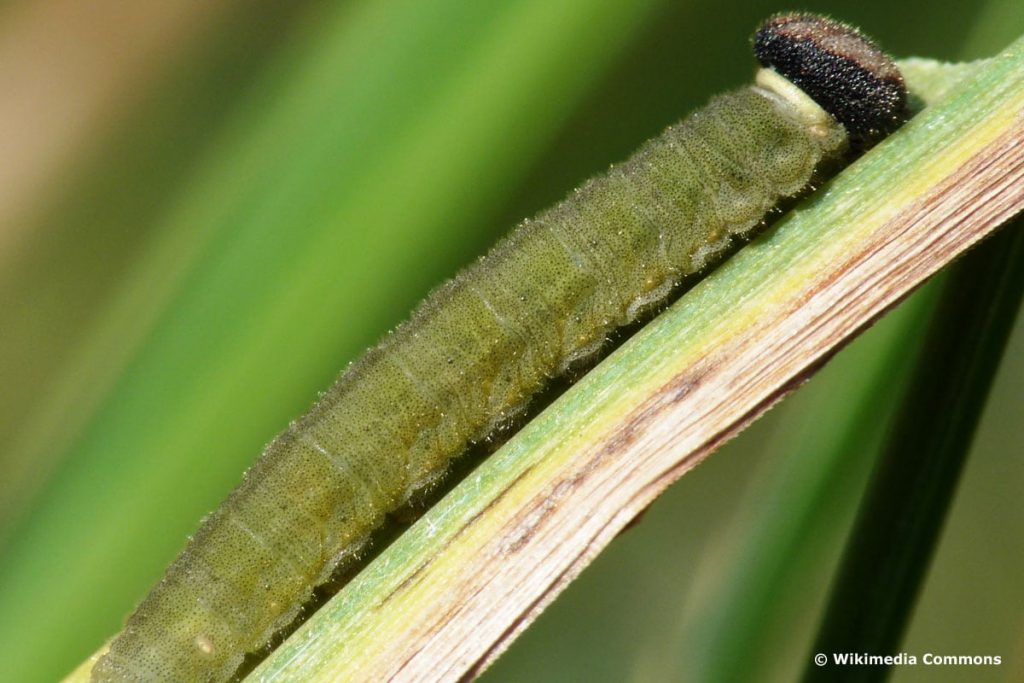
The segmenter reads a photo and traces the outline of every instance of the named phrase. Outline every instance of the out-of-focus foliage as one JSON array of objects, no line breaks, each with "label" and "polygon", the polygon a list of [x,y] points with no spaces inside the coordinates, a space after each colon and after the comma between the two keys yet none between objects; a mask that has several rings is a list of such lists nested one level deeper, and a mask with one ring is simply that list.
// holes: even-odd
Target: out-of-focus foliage
[{"label": "out-of-focus foliage", "polygon": [[[85,129],[78,153],[49,177],[30,209],[0,229],[0,515],[0,680],[50,680],[68,670],[112,633],[204,514],[232,487],[266,441],[304,408],[344,365],[400,318],[429,288],[480,252],[513,222],[556,199],[716,92],[746,82],[754,69],[746,39],[761,18],[785,8],[765,2],[530,0],[490,2],[366,0],[333,3],[227,1],[188,26],[121,101],[107,106],[108,125]],[[493,680],[787,680],[801,669],[835,560],[928,301],[913,300],[842,354],[807,387],[682,481],[588,570],[486,676]],[[1006,663],[984,680],[1014,680],[1024,673],[1022,600],[1024,515],[1015,501],[1024,481],[1020,452],[1024,334],[1018,333],[993,396],[932,573],[904,648],[909,652],[1001,654]],[[895,54],[960,59],[990,55],[1024,30],[1024,18],[1013,0],[935,9],[932,2],[812,2],[802,5],[859,25]],[[66,40],[104,40],[84,27]],[[120,31],[115,13],[104,17],[106,31]],[[897,669],[896,680],[912,680],[916,672]],[[7,3],[0,18],[27,5]]]}]

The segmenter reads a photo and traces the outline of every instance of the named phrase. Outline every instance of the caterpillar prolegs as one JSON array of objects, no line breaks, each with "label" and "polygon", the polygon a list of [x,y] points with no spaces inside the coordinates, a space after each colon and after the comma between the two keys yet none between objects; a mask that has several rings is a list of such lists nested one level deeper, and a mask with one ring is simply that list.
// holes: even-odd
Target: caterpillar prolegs
[{"label": "caterpillar prolegs", "polygon": [[292,623],[314,590],[348,562],[385,518],[445,473],[454,459],[520,412],[554,377],[599,351],[609,334],[666,300],[682,280],[721,257],[733,239],[754,230],[780,201],[799,194],[848,157],[848,150],[869,147],[903,121],[906,99],[901,76],[891,61],[855,29],[810,15],[784,15],[768,20],[755,35],[755,52],[763,65],[755,84],[714,98],[709,104],[643,145],[631,158],[587,182],[559,204],[522,223],[483,258],[432,293],[403,324],[344,372],[313,408],[272,441],[229,498],[209,516],[93,669],[93,681],[222,681],[231,677],[247,654],[262,649],[275,633]]}]

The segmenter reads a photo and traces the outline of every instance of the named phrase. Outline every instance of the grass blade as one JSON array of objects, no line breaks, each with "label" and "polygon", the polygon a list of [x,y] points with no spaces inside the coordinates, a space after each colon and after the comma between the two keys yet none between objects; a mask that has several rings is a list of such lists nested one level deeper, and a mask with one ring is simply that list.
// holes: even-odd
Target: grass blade
[{"label": "grass blade", "polygon": [[[1017,221],[954,265],[945,286],[894,427],[873,478],[845,554],[813,652],[829,655],[844,653],[896,654],[936,545],[986,399],[1024,295],[1024,221]],[[816,666],[810,658],[804,681],[883,681],[889,676],[889,666]]]}]

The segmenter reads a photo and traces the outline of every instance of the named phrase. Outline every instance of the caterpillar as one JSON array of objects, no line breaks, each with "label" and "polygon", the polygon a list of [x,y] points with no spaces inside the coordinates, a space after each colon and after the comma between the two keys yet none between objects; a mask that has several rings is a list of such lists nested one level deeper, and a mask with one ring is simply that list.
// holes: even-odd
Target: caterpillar
[{"label": "caterpillar", "polygon": [[597,355],[613,332],[663,305],[682,282],[722,257],[733,242],[758,228],[781,201],[800,195],[859,152],[893,131],[906,118],[906,94],[901,75],[891,60],[856,29],[815,15],[791,14],[769,18],[754,35],[754,52],[762,65],[754,84],[722,95],[640,147],[631,158],[588,181],[560,203],[521,223],[484,257],[430,294],[407,320],[343,372],[316,404],[270,443],[233,493],[204,522],[93,668],[92,681],[224,681],[235,675],[247,654],[258,652],[297,618],[316,590],[351,564],[387,516],[435,484],[459,456],[516,417],[551,380]]}]

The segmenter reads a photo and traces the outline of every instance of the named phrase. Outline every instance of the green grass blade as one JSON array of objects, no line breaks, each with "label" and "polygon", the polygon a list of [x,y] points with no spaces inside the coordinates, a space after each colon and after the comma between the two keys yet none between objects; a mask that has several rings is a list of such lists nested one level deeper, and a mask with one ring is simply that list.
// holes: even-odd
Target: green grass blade
[{"label": "green grass blade", "polygon": [[790,660],[779,656],[791,639],[793,626],[786,622],[817,601],[814,593],[806,591],[807,578],[831,558],[824,541],[840,520],[852,513],[858,484],[865,479],[894,403],[880,399],[901,381],[906,362],[913,357],[914,345],[905,343],[926,320],[932,308],[934,289],[930,284],[844,351],[805,389],[792,399],[809,414],[807,418],[775,435],[770,453],[779,455],[759,464],[756,493],[734,521],[732,535],[706,558],[696,584],[705,586],[705,593],[693,593],[694,604],[688,612],[673,672],[691,681],[746,681],[777,674],[784,680]]},{"label": "green grass blade", "polygon": [[[943,526],[983,408],[1024,294],[1024,221],[1018,221],[956,263],[944,287],[911,381],[848,543],[821,628],[813,648],[813,653],[866,653],[884,655],[897,653]],[[809,659],[804,681],[881,681],[889,677],[890,666],[845,666],[817,666]]]}]

